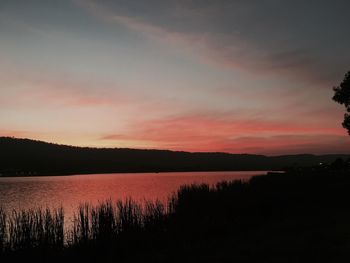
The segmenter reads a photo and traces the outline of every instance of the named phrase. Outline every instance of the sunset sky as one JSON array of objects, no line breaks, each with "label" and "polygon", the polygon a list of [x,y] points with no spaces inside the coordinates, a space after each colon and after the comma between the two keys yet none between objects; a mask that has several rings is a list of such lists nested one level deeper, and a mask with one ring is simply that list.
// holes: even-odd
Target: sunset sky
[{"label": "sunset sky", "polygon": [[51,142],[83,146],[145,148],[197,151],[221,151],[235,153],[252,153],[272,155],[303,153],[350,153],[350,138],[341,126],[345,108],[332,101],[332,87],[339,84],[350,67],[350,43],[349,24],[350,0],[325,1],[233,0],[171,0],[123,1],[63,0],[57,1],[41,0],[0,0],[0,135],[43,140]]}]

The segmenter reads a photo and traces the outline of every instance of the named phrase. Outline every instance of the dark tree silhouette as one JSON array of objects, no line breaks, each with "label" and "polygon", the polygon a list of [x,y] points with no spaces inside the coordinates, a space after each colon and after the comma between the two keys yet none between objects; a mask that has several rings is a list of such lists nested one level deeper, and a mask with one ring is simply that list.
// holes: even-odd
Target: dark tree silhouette
[{"label": "dark tree silhouette", "polygon": [[344,114],[344,120],[342,124],[342,126],[346,129],[347,129],[349,136],[350,134],[350,84],[350,71],[348,71],[345,75],[344,79],[340,84],[339,86],[333,88],[333,89],[335,93],[332,99],[336,102],[340,104],[344,104],[344,105],[346,109],[347,113]]}]

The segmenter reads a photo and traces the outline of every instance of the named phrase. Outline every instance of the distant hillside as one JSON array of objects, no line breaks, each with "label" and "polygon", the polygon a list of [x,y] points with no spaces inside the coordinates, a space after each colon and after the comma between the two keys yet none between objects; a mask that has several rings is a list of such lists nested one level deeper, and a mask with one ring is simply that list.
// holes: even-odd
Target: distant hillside
[{"label": "distant hillside", "polygon": [[5,175],[53,175],[95,173],[130,172],[150,172],[173,171],[204,171],[245,170],[280,170],[288,167],[299,166],[314,166],[321,162],[329,163],[340,157],[346,159],[350,157],[350,155],[324,155],[320,156],[312,155],[291,155],[270,157],[261,155],[216,153],[199,153],[179,152],[163,150],[143,150],[119,148],[99,148],[77,147],[61,145],[26,139],[21,139],[5,137],[0,137],[0,174]]}]

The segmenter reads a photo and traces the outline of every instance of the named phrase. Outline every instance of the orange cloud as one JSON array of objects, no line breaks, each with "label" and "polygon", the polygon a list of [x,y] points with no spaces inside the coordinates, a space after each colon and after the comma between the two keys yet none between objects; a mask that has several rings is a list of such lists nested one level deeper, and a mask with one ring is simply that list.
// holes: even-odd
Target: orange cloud
[{"label": "orange cloud", "polygon": [[[201,151],[218,151],[260,153],[274,152],[283,151],[287,152],[298,146],[305,145],[304,149],[307,150],[306,145],[311,145],[318,141],[312,138],[322,139],[322,145],[327,144],[328,149],[332,149],[331,144],[326,141],[332,141],[334,137],[344,139],[344,131],[340,128],[324,128],[293,124],[279,121],[270,121],[254,119],[249,120],[237,119],[236,120],[225,117],[191,116],[182,116],[184,117],[168,118],[147,121],[143,121],[134,125],[128,129],[127,133],[121,134],[108,134],[102,137],[101,140],[112,141],[122,141],[126,140],[144,142],[151,146],[151,148],[164,148],[176,150]],[[318,148],[313,146],[314,149]]]},{"label": "orange cloud", "polygon": [[231,151],[234,149],[239,149],[243,152],[274,155],[293,154],[310,153],[319,154],[340,153],[349,154],[350,140],[345,140],[347,139],[345,134],[341,135],[332,135],[328,134],[324,135],[311,135],[307,134],[305,135],[280,135],[264,137],[248,137],[239,137],[235,139],[231,143],[228,143],[224,149],[227,151]]}]

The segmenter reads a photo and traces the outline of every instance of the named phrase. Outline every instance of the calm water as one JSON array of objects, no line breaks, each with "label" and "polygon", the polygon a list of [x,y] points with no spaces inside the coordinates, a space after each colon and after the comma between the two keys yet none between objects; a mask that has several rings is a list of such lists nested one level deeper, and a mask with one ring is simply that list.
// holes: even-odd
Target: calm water
[{"label": "calm water", "polygon": [[101,174],[51,177],[28,177],[0,178],[0,205],[7,211],[14,209],[27,209],[37,207],[56,207],[63,206],[67,217],[71,217],[73,212],[81,202],[88,202],[92,204],[96,204],[100,201],[108,199],[116,200],[130,197],[138,201],[158,199],[164,201],[182,185],[196,183],[206,183],[211,185],[221,181],[227,181],[237,179],[248,179],[254,175],[265,174],[265,171],[245,172],[187,172],[165,173],[112,174]]}]

